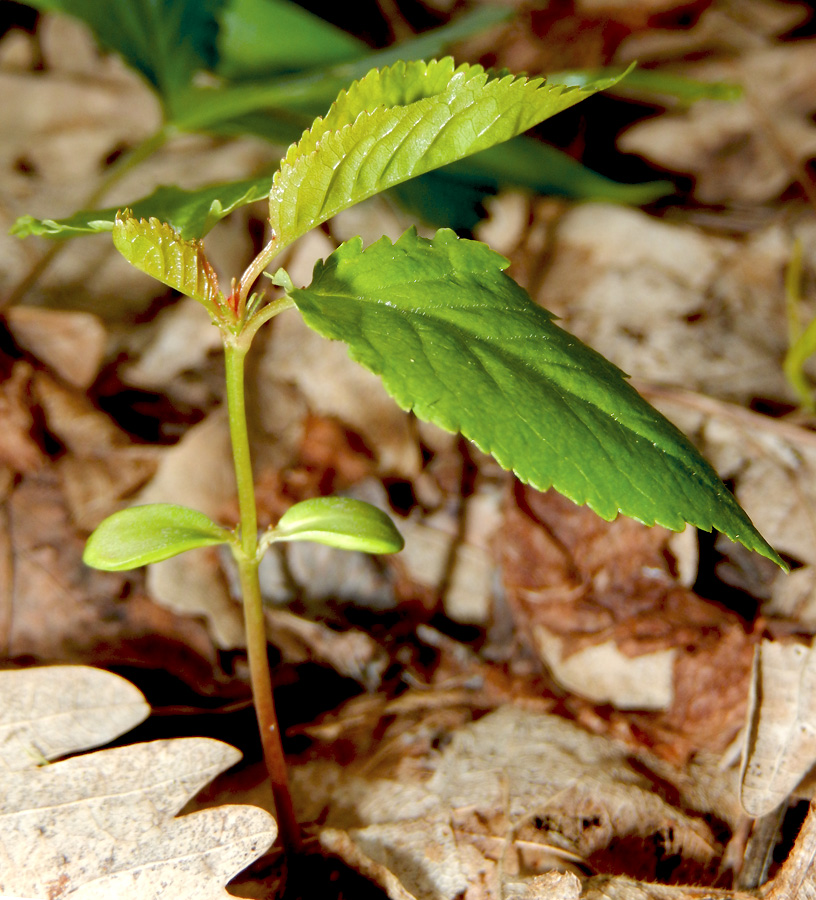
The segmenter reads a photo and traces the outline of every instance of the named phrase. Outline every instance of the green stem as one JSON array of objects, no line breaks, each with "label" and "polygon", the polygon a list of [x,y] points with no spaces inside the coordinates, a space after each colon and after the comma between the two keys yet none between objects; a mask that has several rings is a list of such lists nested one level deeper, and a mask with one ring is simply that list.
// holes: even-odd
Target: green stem
[{"label": "green stem", "polygon": [[226,383],[229,420],[240,512],[240,546],[234,549],[239,571],[243,600],[249,666],[254,701],[265,761],[274,796],[280,836],[285,849],[298,850],[301,843],[300,830],[294,813],[288,781],[288,775],[274,703],[267,651],[266,629],[258,576],[260,557],[258,550],[257,517],[244,396],[244,361],[250,342],[225,334]]},{"label": "green stem", "polygon": [[225,371],[230,433],[237,486],[241,528],[241,548],[247,559],[254,560],[257,554],[257,517],[246,414],[244,386],[244,362],[248,347],[247,342],[225,334],[224,348],[225,356]]},{"label": "green stem", "polygon": [[288,296],[282,296],[273,301],[268,302],[257,312],[251,315],[244,327],[242,334],[245,338],[249,340],[255,336],[260,327],[275,316],[287,309],[294,308],[296,303]]}]

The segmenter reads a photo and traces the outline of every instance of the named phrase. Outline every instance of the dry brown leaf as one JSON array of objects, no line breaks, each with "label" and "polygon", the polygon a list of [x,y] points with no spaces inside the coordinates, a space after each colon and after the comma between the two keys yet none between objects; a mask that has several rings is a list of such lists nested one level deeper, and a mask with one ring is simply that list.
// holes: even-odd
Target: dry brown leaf
[{"label": "dry brown leaf", "polygon": [[575,6],[578,12],[588,15],[620,16],[646,19],[650,17],[674,8],[679,5],[677,0],[633,0],[591,0],[576,0]]},{"label": "dry brown leaf", "polygon": [[246,805],[229,805],[184,816],[165,838],[171,846],[160,845],[161,858],[157,852],[152,859],[146,853],[135,857],[128,870],[111,874],[82,885],[70,894],[71,900],[142,900],[169,896],[181,900],[231,900],[234,895],[222,887],[261,855],[274,839],[276,830],[273,818],[262,809]]},{"label": "dry brown leaf", "polygon": [[674,672],[677,650],[672,648],[632,657],[624,655],[613,640],[564,655],[565,641],[541,624],[535,627],[536,647],[542,659],[557,681],[567,689],[599,704],[609,703],[619,709],[666,710],[671,707],[674,697]]},{"label": "dry brown leaf", "polygon": [[639,882],[628,878],[620,877],[598,876],[588,879],[584,882],[581,900],[755,900],[755,895],[747,892],[685,886],[678,886]]},{"label": "dry brown leaf", "polygon": [[219,518],[233,504],[235,491],[227,418],[225,411],[219,410],[188,430],[180,442],[164,452],[154,477],[135,499],[138,504],[169,502],[198,509],[213,518]]},{"label": "dry brown leaf", "polygon": [[[162,113],[154,93],[116,54],[100,53],[89,30],[66,16],[41,16],[34,41],[13,31],[0,40],[0,58],[8,44],[7,63],[0,72],[0,90],[5,99],[3,132],[0,136],[0,171],[5,190],[0,213],[0,291],[4,297],[34,268],[48,244],[36,239],[21,240],[7,233],[17,216],[28,214],[57,218],[85,207],[107,172],[109,158],[130,149],[158,130]],[[126,263],[108,241],[75,241],[26,294],[26,304],[92,311],[107,323],[124,321],[129,329],[133,313],[142,312],[155,296],[155,283]],[[188,189],[205,184],[244,178],[275,160],[276,149],[258,140],[221,141],[192,134],[178,137],[127,174],[105,195],[103,205],[125,204],[150,193],[160,184],[175,184]],[[245,265],[247,249],[246,219],[238,214],[243,232],[236,242],[234,225],[226,222],[208,242],[208,251],[218,267],[235,274]]]},{"label": "dry brown leaf", "polygon": [[159,666],[175,673],[187,683],[199,686],[212,680],[216,654],[203,626],[193,619],[178,617],[154,604],[144,594],[138,577],[92,570],[82,564],[84,537],[76,532],[57,472],[45,466],[37,474],[21,478],[0,508],[8,530],[11,589],[0,594],[0,645],[5,656],[70,661],[93,659],[96,663],[131,660],[153,668]]},{"label": "dry brown leaf", "polygon": [[816,761],[816,651],[803,645],[764,641],[756,650],[754,673],[746,739],[743,753],[741,801],[747,813],[756,818],[766,815],[785,802]]},{"label": "dry brown leaf", "polygon": [[149,715],[149,708],[140,692],[126,680],[112,673],[86,666],[55,667],[0,671],[0,766],[7,770],[30,768],[68,753],[104,744],[133,728]]},{"label": "dry brown leaf", "polygon": [[[108,417],[93,406],[84,394],[69,384],[61,383],[45,371],[35,371],[27,362],[15,362],[9,377],[0,388],[0,420],[4,426],[0,431],[0,462],[19,472],[31,473],[46,463],[46,455],[40,445],[56,438],[68,452],[60,455],[55,464],[75,525],[89,533],[105,517],[120,508],[123,498],[133,494],[154,472],[160,448],[129,444],[127,437]],[[23,312],[15,307],[10,313]]]},{"label": "dry brown leaf", "polygon": [[0,431],[0,464],[16,472],[27,473],[35,471],[44,461],[44,454],[32,435],[34,425],[29,394],[31,387],[32,368],[26,363],[18,362],[13,365],[10,375],[0,384],[0,420],[4,424]]},{"label": "dry brown leaf", "polygon": [[[717,4],[688,36],[670,36],[664,42],[648,36],[619,47],[619,61],[637,58],[643,64],[671,53],[709,51],[705,61],[676,66],[673,73],[707,82],[725,81],[740,84],[745,92],[738,101],[705,100],[636,124],[618,139],[621,150],[641,154],[664,168],[695,175],[695,195],[702,203],[761,203],[778,197],[794,182],[810,178],[803,167],[816,152],[816,129],[811,118],[814,111],[813,87],[816,76],[816,43],[807,39],[774,46],[767,34],[770,26],[794,27],[791,21],[806,14],[804,5],[764,4],[765,8],[779,11],[778,22],[751,20],[750,12],[763,4]],[[748,15],[740,8],[748,5]]]},{"label": "dry brown leaf", "polygon": [[350,866],[376,884],[380,885],[390,900],[418,900],[402,884],[399,878],[390,870],[388,866],[378,862],[366,855],[346,832],[327,828],[321,834],[321,846],[328,852],[340,857]]},{"label": "dry brown leaf", "polygon": [[[121,375],[124,381],[140,387],[161,390],[174,389],[174,380],[185,371],[201,367],[209,354],[222,348],[222,341],[218,329],[212,327],[210,319],[202,313],[199,302],[182,296],[171,306],[162,311],[150,324],[148,341],[135,361],[121,368]],[[146,336],[142,333],[140,337],[144,341]]]},{"label": "dry brown leaf", "polygon": [[[0,777],[0,894],[55,899],[78,895],[86,899],[115,896],[130,900],[163,895],[171,885],[177,897],[229,898],[223,885],[269,846],[277,833],[274,821],[266,811],[250,807],[221,807],[173,819],[189,798],[216,775],[240,759],[238,751],[218,741],[200,738],[167,740],[110,749],[41,767],[34,751],[41,748],[51,755],[110,739],[144,715],[145,703],[139,703],[135,689],[125,689],[117,676],[58,667],[1,674],[16,677],[16,692],[0,694],[0,722],[13,718],[16,730],[2,744],[12,765]],[[65,684],[74,691],[69,712],[57,712]],[[125,714],[115,713],[116,697],[126,706]],[[101,707],[107,707],[108,721],[104,721]]]},{"label": "dry brown leaf", "polygon": [[6,316],[10,330],[18,344],[31,351],[56,374],[70,385],[84,389],[90,386],[98,374],[106,350],[107,335],[104,326],[99,318],[89,313],[73,311],[53,310],[18,306],[9,310]]},{"label": "dry brown leaf", "polygon": [[414,597],[424,594],[435,603],[440,599],[446,615],[455,621],[482,626],[489,622],[499,573],[497,562],[492,552],[493,540],[503,523],[502,508],[507,479],[501,478],[495,481],[480,479],[473,493],[464,499],[459,496],[460,486],[456,484],[456,496],[428,516],[414,515],[399,525],[406,542],[404,549],[392,564],[406,582],[400,593]]},{"label": "dry brown leaf", "polygon": [[77,529],[88,534],[99,525],[102,520],[120,509],[154,474],[161,455],[161,448],[134,444],[135,445],[114,448],[97,456],[84,457],[70,452],[58,460],[55,466],[60,478],[65,500]]},{"label": "dry brown leaf", "polygon": [[586,204],[569,210],[557,224],[554,248],[546,275],[534,293],[537,300],[562,318],[565,327],[635,377],[697,391],[723,399],[747,403],[758,397],[791,402],[795,399],[783,376],[782,363],[788,340],[785,313],[784,275],[798,237],[802,242],[808,272],[810,259],[816,258],[816,216],[804,212],[791,225],[772,224],[741,239],[708,234],[695,227],[661,221],[635,210],[598,204]]},{"label": "dry brown leaf", "polygon": [[96,408],[83,393],[61,384],[45,371],[36,371],[32,380],[34,398],[43,411],[49,430],[67,450],[81,457],[100,457],[112,448],[125,446],[128,442],[126,436],[109,417]]},{"label": "dry brown leaf", "polygon": [[705,864],[715,849],[708,828],[673,809],[652,792],[650,783],[629,766],[627,751],[611,741],[590,735],[560,717],[533,715],[508,706],[455,733],[436,766],[429,785],[453,810],[468,817],[474,805],[484,811],[502,810],[507,815],[514,837],[540,840],[587,858],[609,846],[614,839],[626,836],[664,834],[666,853],[680,852]]},{"label": "dry brown leaf", "polygon": [[[92,51],[97,61],[93,78],[77,78],[75,72],[66,71],[56,59],[47,74],[5,70],[0,75],[1,90],[7,101],[4,108],[5,129],[0,147],[0,166],[14,172],[17,160],[24,157],[30,170],[79,196],[114,145],[145,137],[159,125],[160,112],[152,95],[120,61],[112,56],[103,61]],[[51,32],[50,48],[73,48],[94,44],[88,30],[71,21],[50,19],[44,27]],[[17,168],[16,186],[30,188]]]},{"label": "dry brown leaf", "polygon": [[376,454],[382,470],[407,477],[416,474],[420,469],[419,451],[410,429],[410,419],[396,405],[376,377],[349,359],[345,346],[338,342],[327,342],[305,325],[300,317],[292,315],[280,317],[260,364],[268,379],[266,389],[273,392],[278,382],[293,384],[305,398],[311,410],[320,415],[336,417],[362,436],[370,450]]},{"label": "dry brown leaf", "polygon": [[807,816],[797,837],[793,849],[773,880],[762,892],[764,900],[812,900],[816,895],[816,870],[813,863],[816,858],[816,808],[812,802]]},{"label": "dry brown leaf", "polygon": [[447,735],[441,751],[419,750],[434,734],[430,718],[399,738],[401,757],[378,752],[349,769],[318,763],[311,778],[308,766],[293,773],[297,784],[307,793],[310,810],[326,824],[320,835],[323,845],[375,878],[395,900],[408,894],[422,900],[438,900],[464,894],[465,898],[496,898],[505,894],[505,885],[527,880],[556,866],[612,861],[619,842],[641,846],[640,854],[628,853],[628,863],[649,869],[647,843],[661,841],[667,855],[681,854],[701,878],[716,854],[716,845],[706,825],[670,806],[653,792],[651,781],[627,763],[628,751],[604,738],[592,736],[563,719],[505,707]]},{"label": "dry brown leaf", "polygon": [[809,631],[816,630],[816,620],[812,594],[808,590],[816,560],[816,441],[811,430],[754,413],[711,398],[679,390],[658,388],[653,385],[639,385],[646,398],[686,432],[717,469],[722,478],[733,480],[737,498],[762,533],[776,549],[805,565],[789,576],[746,556],[737,557],[751,568],[746,571],[747,585],[759,596],[770,595],[771,601],[766,610],[769,614],[786,615],[794,618]]},{"label": "dry brown leaf", "polygon": [[162,562],[148,566],[145,584],[150,597],[157,604],[175,615],[190,619],[201,618],[206,624],[206,628],[215,646],[221,649],[234,649],[246,646],[242,610],[237,600],[231,594],[218,550],[210,547],[190,551]]},{"label": "dry brown leaf", "polygon": [[622,43],[619,50],[619,58],[636,58],[648,61],[673,61],[722,54],[727,56],[764,46],[781,35],[792,30],[805,21],[809,13],[807,5],[803,3],[781,3],[776,0],[719,0],[706,4],[690,28],[650,28],[629,36]]},{"label": "dry brown leaf", "polygon": [[369,691],[375,691],[380,685],[383,674],[389,662],[388,654],[365,632],[352,628],[339,633],[322,624],[310,621],[284,610],[265,608],[265,615],[271,642],[281,649],[284,660],[290,665],[310,661],[328,665],[340,674],[358,681]]},{"label": "dry brown leaf", "polygon": [[[743,725],[753,642],[739,617],[701,599],[677,582],[668,564],[668,532],[623,518],[608,524],[585,508],[577,507],[554,493],[541,494],[523,487],[507,511],[498,542],[507,601],[512,609],[518,635],[527,636],[538,654],[571,688],[596,702],[609,702],[616,706],[664,709],[664,715],[636,719],[655,749],[677,762],[702,747],[723,751]],[[636,680],[647,671],[655,683],[643,685]],[[723,667],[730,672],[727,684],[722,683]]]},{"label": "dry brown leaf", "polygon": [[579,900],[581,893],[581,881],[573,873],[552,871],[543,875],[536,876],[528,882],[520,884],[518,894],[513,889],[514,885],[508,885],[507,897],[516,897],[520,900]]}]

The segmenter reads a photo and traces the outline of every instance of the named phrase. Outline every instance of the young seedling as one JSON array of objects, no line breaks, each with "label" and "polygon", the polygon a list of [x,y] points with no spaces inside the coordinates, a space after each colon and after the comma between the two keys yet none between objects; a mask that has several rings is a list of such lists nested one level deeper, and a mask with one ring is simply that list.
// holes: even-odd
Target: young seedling
[{"label": "young seedling", "polygon": [[198,240],[185,240],[170,224],[121,212],[113,227],[114,244],[130,263],[202,304],[222,334],[225,357],[227,402],[240,510],[239,526],[230,530],[191,509],[162,504],[124,509],[103,522],[89,539],[84,560],[100,569],[129,569],[205,545],[227,544],[235,558],[243,594],[250,670],[258,720],[284,842],[294,848],[299,842],[272,698],[258,569],[264,551],[274,542],[306,540],[378,554],[400,550],[402,537],[386,514],[360,501],[334,497],[311,499],[294,506],[259,538],[244,401],[244,359],[260,326],[285,310],[297,309],[309,326],[327,338],[345,341],[353,358],[378,375],[399,406],[450,431],[459,432],[541,491],[552,487],[609,520],[621,513],[679,531],[688,522],[706,530],[716,529],[784,566],[710,467],[683,435],[637,394],[618,368],[565,332],[505,272],[509,262],[484,245],[442,229],[429,241],[410,229],[394,244],[385,237],[364,249],[359,238],[348,241],[315,266],[312,284],[297,288],[282,268],[269,278],[279,290],[274,297],[251,289],[277,255],[303,234],[348,207],[411,178],[504,141],[612,83],[608,80],[573,88],[510,76],[494,76],[477,67],[446,60],[402,63],[371,72],[338,96],[325,118],[319,118],[288,151],[274,177],[269,198],[271,240],[225,296]]}]

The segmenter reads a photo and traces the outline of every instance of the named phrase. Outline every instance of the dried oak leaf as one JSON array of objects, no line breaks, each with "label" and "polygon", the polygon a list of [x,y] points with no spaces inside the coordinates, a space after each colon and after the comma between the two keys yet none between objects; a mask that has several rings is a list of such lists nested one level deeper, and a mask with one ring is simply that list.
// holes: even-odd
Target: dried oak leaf
[{"label": "dried oak leaf", "polygon": [[[681,61],[687,58],[711,57],[718,54],[729,56],[756,48],[773,41],[805,22],[810,14],[808,4],[781,2],[777,0],[709,0],[697,6],[699,14],[689,27],[653,27],[629,36],[621,46],[619,56],[623,58],[637,58],[646,61]],[[688,14],[691,10],[679,3],[674,3],[679,15]]]},{"label": "dried oak leaf", "polygon": [[762,894],[764,900],[812,900],[816,895],[816,872],[813,865],[813,861],[816,854],[816,807],[812,801],[807,816],[801,828],[790,854],[771,882],[763,887]]},{"label": "dried oak leaf", "polygon": [[149,707],[140,692],[124,679],[106,671],[85,666],[55,667],[0,671],[0,770],[13,771],[31,768],[69,753],[106,743],[136,726],[149,714]]},{"label": "dried oak leaf", "polygon": [[[38,767],[43,749],[50,755],[110,740],[144,716],[147,710],[134,688],[116,676],[102,672],[90,673],[81,667],[57,668],[2,673],[8,690],[0,694],[0,722],[13,720],[13,726],[0,732],[0,747],[12,766],[0,772],[0,895],[33,897],[79,897],[85,900],[114,896],[132,900],[169,893],[178,898],[229,898],[223,885],[271,845],[277,832],[273,818],[263,810],[246,806],[220,807],[173,819],[190,797],[220,772],[236,762],[241,754],[224,743],[202,738],[166,740],[105,750]],[[67,699],[68,709],[55,710],[56,698]],[[50,735],[50,730],[68,728],[61,736]]]},{"label": "dried oak leaf", "polygon": [[281,316],[259,362],[259,373],[265,379],[264,408],[260,409],[261,420],[270,422],[270,432],[277,426],[274,415],[276,385],[294,386],[314,414],[336,418],[361,436],[375,457],[382,471],[407,477],[415,476],[421,467],[419,446],[411,430],[411,422],[388,395],[377,378],[352,361],[343,343],[328,342],[307,327],[300,316]]},{"label": "dried oak leaf", "polygon": [[105,353],[107,336],[104,326],[99,318],[89,313],[70,310],[57,310],[20,306],[16,306],[7,311],[6,316],[9,328],[17,343],[31,351],[52,371],[69,384],[80,389],[87,389],[97,376]]}]

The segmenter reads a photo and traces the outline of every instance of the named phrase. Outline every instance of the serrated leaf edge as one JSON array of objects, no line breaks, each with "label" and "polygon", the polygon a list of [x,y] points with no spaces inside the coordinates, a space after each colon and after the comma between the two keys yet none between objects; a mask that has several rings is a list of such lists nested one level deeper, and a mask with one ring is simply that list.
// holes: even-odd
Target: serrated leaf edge
[{"label": "serrated leaf edge", "polygon": [[[545,118],[530,101],[542,90],[553,103],[566,94],[575,94],[570,102],[560,107],[557,112],[608,85],[606,80],[586,89],[559,84],[549,85],[542,79],[510,74],[492,78],[482,67],[463,64],[453,70],[453,60],[447,57],[440,60],[407,64],[403,62],[371,72],[362,80],[341,93],[325,117],[319,118],[288,151],[273,179],[270,195],[270,221],[274,235],[282,248],[299,236],[342,210],[388,188],[513,137]],[[338,171],[352,160],[358,162],[358,169],[370,155],[373,147],[411,119],[410,110],[414,111],[412,131],[436,111],[444,118],[434,136],[409,172],[383,182],[381,172],[373,184],[352,197],[330,205],[331,186],[323,192],[320,208],[313,214],[299,198],[300,189],[319,155],[326,157],[333,171],[332,182],[336,180]],[[428,160],[428,153],[455,117],[477,103],[489,100],[489,95],[507,89],[518,91],[515,121],[508,134],[486,141],[483,136],[491,129],[510,120],[507,109],[495,116],[488,128],[483,128],[468,145],[461,144],[454,153],[446,153],[444,159]],[[450,76],[443,89],[406,104],[359,109],[351,120],[346,107],[356,110],[355,98],[369,82],[405,71],[409,64],[415,72],[450,71]],[[398,107],[406,111],[398,122],[382,136],[372,126],[392,115]],[[348,149],[349,132],[360,134]],[[374,132],[366,141],[366,131]],[[383,172],[392,164],[392,156]],[[447,102],[439,103],[447,95]]]},{"label": "serrated leaf edge", "polygon": [[[216,274],[205,254],[203,243],[200,239],[186,239],[168,223],[151,216],[147,219],[134,217],[128,209],[116,213],[112,232],[114,244],[121,254],[135,267],[181,293],[202,303],[213,316],[217,316],[219,307],[223,302]],[[148,244],[140,253],[135,250],[135,244],[140,238]],[[192,251],[194,262],[190,263],[188,255]]]},{"label": "serrated leaf edge", "polygon": [[[355,348],[347,344],[349,356],[382,379],[384,386],[400,407],[436,424],[448,431],[462,434],[484,452],[493,456],[502,467],[517,474],[520,479],[541,492],[553,488],[576,504],[590,506],[602,519],[611,520],[621,513],[651,526],[657,524],[675,531],[681,530],[688,523],[704,531],[718,530],[770,559],[787,572],[788,567],[757,530],[746,513],[721,481],[710,463],[695,449],[683,432],[645,401],[630,383],[627,374],[591,348],[586,347],[618,381],[617,389],[643,402],[673,435],[673,447],[660,447],[662,452],[688,473],[688,478],[677,486],[688,494],[697,478],[697,471],[682,452],[682,445],[687,444],[720,486],[715,492],[718,502],[705,522],[693,515],[655,516],[650,519],[629,510],[625,501],[602,508],[590,498],[562,485],[555,479],[544,481],[525,471],[525,467],[512,464],[480,437],[472,435],[469,428],[457,419],[444,420],[425,414],[423,404],[400,398],[384,373],[363,360]],[[364,249],[360,237],[345,242],[326,260],[317,261],[314,272],[313,285],[325,269],[341,264],[351,264],[356,254],[363,255],[380,245],[398,248],[401,242],[415,241],[428,247],[454,245],[463,240],[449,229],[439,229],[431,240],[416,235],[416,229],[411,227],[394,243],[386,236]],[[490,260],[503,273],[509,264],[507,259],[480,242],[467,241],[480,247],[486,263]],[[573,392],[572,397],[576,403],[593,407],[605,415],[615,419],[614,413]],[[639,433],[626,423],[620,423],[634,442],[652,441],[648,435]],[[645,496],[642,487],[630,481],[632,491]],[[488,264],[483,268],[470,270],[473,274],[490,269]],[[292,298],[298,306],[298,290],[292,292]],[[744,532],[733,527],[738,521],[744,527]],[[542,312],[555,319],[546,309],[536,307]],[[726,509],[732,520],[731,527],[727,523]]]}]

